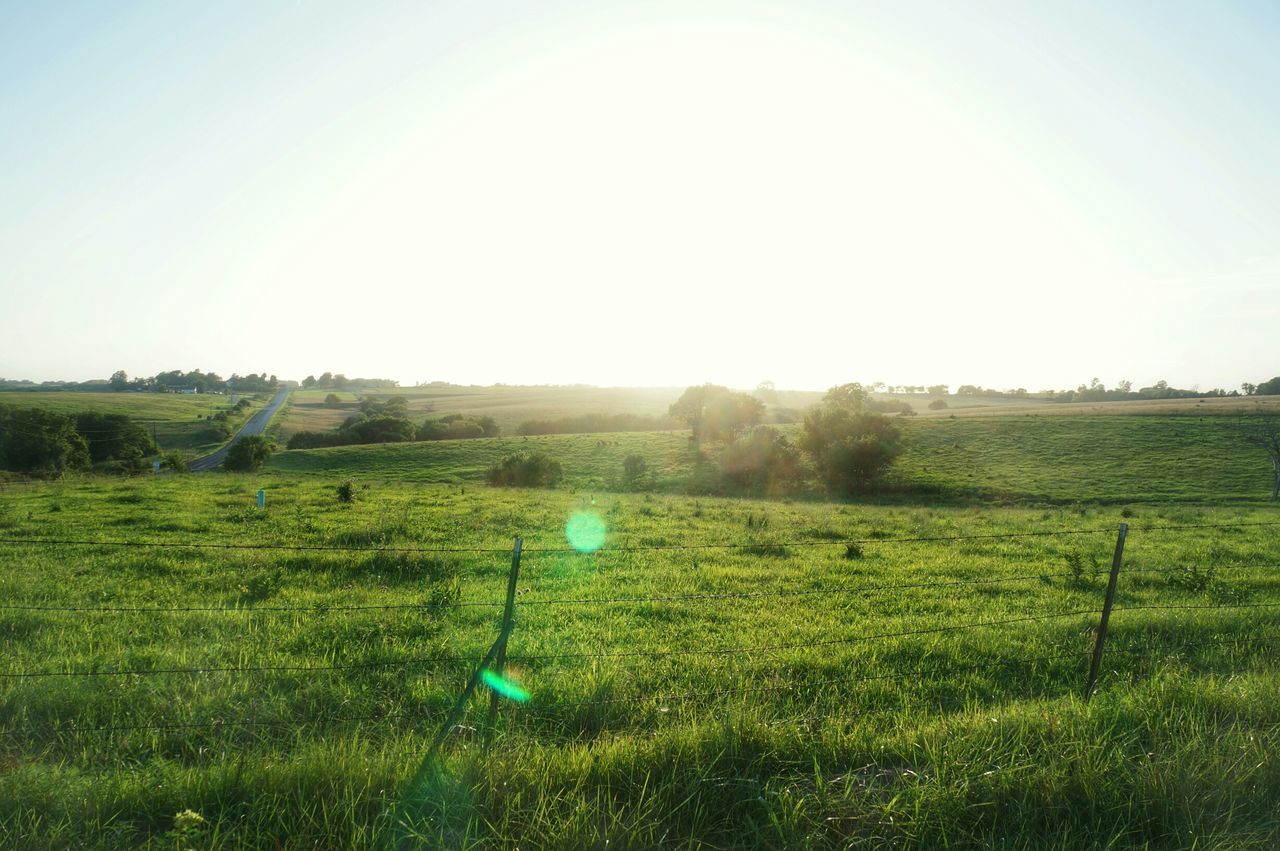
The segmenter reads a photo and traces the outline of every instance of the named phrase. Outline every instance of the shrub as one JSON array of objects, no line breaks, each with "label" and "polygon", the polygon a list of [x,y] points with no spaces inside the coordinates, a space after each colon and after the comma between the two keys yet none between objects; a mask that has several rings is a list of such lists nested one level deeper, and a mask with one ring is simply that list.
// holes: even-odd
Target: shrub
[{"label": "shrub", "polygon": [[812,458],[820,476],[831,490],[838,493],[851,494],[869,489],[880,477],[901,452],[900,433],[887,417],[867,410],[862,406],[858,392],[848,391],[849,386],[861,390],[858,385],[846,385],[829,391],[820,405],[811,409],[805,418],[801,445]]},{"label": "shrub", "polygon": [[733,488],[746,493],[761,494],[785,490],[801,477],[801,468],[799,456],[788,440],[775,429],[763,425],[754,429],[726,446],[720,459],[721,476]]},{"label": "shrub", "polygon": [[274,450],[273,444],[261,435],[250,435],[241,438],[231,445],[222,465],[225,470],[244,472],[258,470],[270,456]]},{"label": "shrub", "polygon": [[189,460],[184,454],[178,451],[171,451],[164,456],[162,460],[163,466],[176,472],[186,472],[189,468]]},{"label": "shrub", "polygon": [[623,484],[628,489],[636,490],[642,487],[649,473],[648,463],[644,457],[638,454],[630,454],[623,461]]},{"label": "shrub", "polygon": [[935,399],[928,404],[928,408],[931,410],[942,410],[948,408],[947,402],[943,399]]},{"label": "shrub", "polygon": [[329,408],[341,408],[343,403],[341,399],[336,393],[328,393],[324,400],[324,405]]},{"label": "shrub", "polygon": [[488,469],[486,477],[490,484],[498,486],[531,487],[553,487],[562,477],[562,470],[559,462],[541,453],[510,455]]},{"label": "shrub", "polygon": [[351,481],[347,481],[338,485],[336,489],[337,498],[340,503],[349,504],[356,500],[356,485]]}]

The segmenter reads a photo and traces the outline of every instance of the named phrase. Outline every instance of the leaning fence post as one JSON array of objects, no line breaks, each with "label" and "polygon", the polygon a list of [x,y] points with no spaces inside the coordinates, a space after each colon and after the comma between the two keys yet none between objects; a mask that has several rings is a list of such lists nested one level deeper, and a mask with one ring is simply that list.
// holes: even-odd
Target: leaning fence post
[{"label": "leaning fence post", "polygon": [[1109,620],[1113,605],[1128,527],[1128,523],[1120,523],[1117,536],[1112,565],[1100,620],[1096,635],[1096,639],[1084,696],[1086,703],[1090,700],[1095,688],[1100,669]]},{"label": "leaning fence post", "polygon": [[[514,608],[523,539],[516,537],[514,541],[511,569],[509,575],[506,602],[502,626],[497,644],[497,651],[494,661],[494,672],[502,676],[504,671],[507,641],[513,626]],[[497,692],[493,691],[491,695],[488,722],[488,730],[491,735],[494,726],[500,698]]]}]

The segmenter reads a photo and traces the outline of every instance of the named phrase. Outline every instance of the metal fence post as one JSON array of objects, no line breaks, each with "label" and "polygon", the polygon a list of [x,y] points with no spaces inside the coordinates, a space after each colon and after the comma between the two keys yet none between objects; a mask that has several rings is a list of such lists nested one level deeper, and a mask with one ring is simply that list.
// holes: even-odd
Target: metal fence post
[{"label": "metal fence post", "polygon": [[[514,540],[511,569],[509,575],[506,602],[502,626],[497,646],[493,669],[495,673],[502,675],[504,671],[507,641],[513,627],[514,609],[523,538],[517,537]],[[495,723],[500,699],[497,691],[492,691],[491,695],[488,720],[488,730],[491,735]]]},{"label": "metal fence post", "polygon": [[1128,527],[1128,523],[1120,523],[1118,531],[1112,565],[1100,620],[1096,635],[1096,639],[1084,696],[1086,703],[1090,700],[1095,689],[1100,669],[1106,636],[1121,566]]}]

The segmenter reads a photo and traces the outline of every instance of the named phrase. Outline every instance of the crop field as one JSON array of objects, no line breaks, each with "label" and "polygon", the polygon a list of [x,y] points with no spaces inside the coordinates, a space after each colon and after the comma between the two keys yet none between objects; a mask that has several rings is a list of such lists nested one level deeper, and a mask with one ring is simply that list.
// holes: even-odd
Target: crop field
[{"label": "crop field", "polygon": [[[423,387],[384,389],[355,392],[335,391],[345,404],[344,408],[326,408],[324,398],[335,390],[300,390],[295,392],[281,427],[281,437],[285,440],[294,433],[305,430],[321,431],[332,430],[358,409],[357,400],[361,395],[381,399],[396,395],[409,400],[409,416],[414,419],[452,414],[494,417],[504,434],[514,434],[519,424],[527,420],[550,419],[585,414],[611,414],[622,413],[657,416],[666,414],[671,403],[678,398],[684,388],[500,387]],[[804,394],[816,400],[820,394]]]},{"label": "crop field", "polygon": [[[231,403],[231,395],[111,392],[49,391],[0,391],[0,403],[21,407],[41,408],[66,415],[74,415],[86,411],[127,415],[155,434],[156,440],[162,450],[179,450],[196,456],[216,449],[226,441],[213,432],[205,418],[211,414],[228,409]],[[248,410],[228,416],[227,426],[233,433],[270,398],[270,394],[244,396],[254,404]]]},{"label": "crop field", "polygon": [[[1060,502],[1244,502],[1265,500],[1270,490],[1270,468],[1265,453],[1241,443],[1236,418],[1175,416],[1099,417],[981,418],[900,421],[909,442],[886,487],[899,498]],[[480,483],[488,467],[510,453],[543,451],[563,464],[565,489],[615,490],[627,455],[641,455],[653,473],[648,486],[657,491],[681,493],[697,488],[710,461],[691,448],[686,431],[593,435],[559,435],[342,447],[280,453],[269,464],[280,473],[427,483]]]},{"label": "crop field", "polygon": [[[7,651],[0,672],[0,847],[627,847],[1190,847],[1272,848],[1280,841],[1280,671],[1274,663],[1280,601],[1280,518],[1273,508],[1183,506],[995,508],[848,505],[365,481],[351,505],[338,502],[332,480],[277,471],[250,476],[218,474],[26,485],[0,491],[0,631]],[[477,691],[425,770],[423,758],[500,627],[514,536],[524,542],[501,706],[490,726],[488,688]],[[1130,526],[1096,697],[1082,700],[1119,522]]]}]

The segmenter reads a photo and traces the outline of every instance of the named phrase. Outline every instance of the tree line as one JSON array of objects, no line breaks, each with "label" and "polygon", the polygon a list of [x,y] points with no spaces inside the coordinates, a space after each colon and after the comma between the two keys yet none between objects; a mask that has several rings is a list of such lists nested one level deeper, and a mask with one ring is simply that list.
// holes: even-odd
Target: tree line
[{"label": "tree line", "polygon": [[145,459],[158,453],[159,449],[145,429],[125,415],[90,412],[68,415],[40,409],[0,405],[0,470],[55,477],[66,472],[84,470],[95,467],[105,472],[136,472],[145,468]]}]

